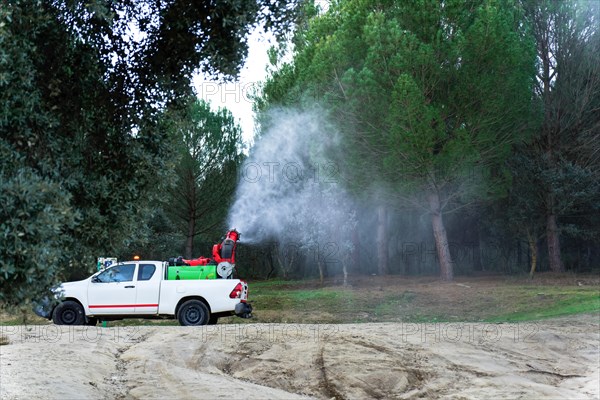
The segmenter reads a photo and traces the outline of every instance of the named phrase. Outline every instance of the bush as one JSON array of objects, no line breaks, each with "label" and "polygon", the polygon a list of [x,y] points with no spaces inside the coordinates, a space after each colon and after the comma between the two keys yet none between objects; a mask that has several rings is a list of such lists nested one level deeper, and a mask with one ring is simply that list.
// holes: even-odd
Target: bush
[{"label": "bush", "polygon": [[70,196],[60,188],[58,184],[40,177],[32,169],[22,168],[7,176],[4,171],[0,172],[0,238],[0,285],[3,289],[0,293],[0,303],[6,306],[23,304],[40,297],[58,280],[58,274],[65,261],[65,248],[68,244],[68,236],[63,235],[63,230],[74,227],[75,217],[69,205]]}]

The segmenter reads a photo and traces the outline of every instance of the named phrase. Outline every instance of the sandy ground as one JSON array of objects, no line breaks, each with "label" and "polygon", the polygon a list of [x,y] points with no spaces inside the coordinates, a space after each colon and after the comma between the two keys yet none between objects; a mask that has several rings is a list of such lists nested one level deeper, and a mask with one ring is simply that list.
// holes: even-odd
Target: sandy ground
[{"label": "sandy ground", "polygon": [[477,323],[404,324],[398,323],[332,325],[272,324],[234,324],[197,328],[166,326],[112,327],[60,327],[52,325],[0,327],[11,343],[0,347],[0,399],[145,399],[186,398],[287,399],[311,397],[329,399],[399,398],[504,399],[600,399],[600,314],[587,314],[532,323],[491,324]]}]

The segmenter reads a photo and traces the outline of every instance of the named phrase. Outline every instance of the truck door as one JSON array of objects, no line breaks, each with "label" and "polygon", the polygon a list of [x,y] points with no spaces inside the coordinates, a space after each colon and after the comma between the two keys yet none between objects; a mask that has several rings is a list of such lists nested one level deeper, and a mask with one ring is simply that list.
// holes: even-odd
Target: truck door
[{"label": "truck door", "polygon": [[136,278],[136,290],[137,292],[135,314],[157,314],[161,279],[161,268],[153,263],[148,263],[140,262]]},{"label": "truck door", "polygon": [[135,310],[136,296],[136,289],[134,279],[134,274],[136,270],[136,263],[127,263],[125,264],[118,264],[108,268],[90,281],[88,288],[88,306],[92,313],[96,315],[117,314],[133,314]]}]

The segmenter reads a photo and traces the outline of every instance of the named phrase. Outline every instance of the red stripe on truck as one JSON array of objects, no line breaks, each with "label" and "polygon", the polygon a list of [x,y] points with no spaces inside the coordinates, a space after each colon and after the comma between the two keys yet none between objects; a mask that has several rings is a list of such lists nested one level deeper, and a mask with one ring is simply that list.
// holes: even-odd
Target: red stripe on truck
[{"label": "red stripe on truck", "polygon": [[89,308],[125,308],[144,307],[158,307],[158,304],[136,304],[130,305],[132,304],[128,305],[89,305]]}]

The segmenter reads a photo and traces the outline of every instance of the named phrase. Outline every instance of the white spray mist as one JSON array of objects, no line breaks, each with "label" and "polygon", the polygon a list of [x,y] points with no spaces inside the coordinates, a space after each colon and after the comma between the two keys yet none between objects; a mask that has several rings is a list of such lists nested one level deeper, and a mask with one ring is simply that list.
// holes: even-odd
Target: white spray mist
[{"label": "white spray mist", "polygon": [[340,251],[351,247],[350,238],[356,222],[355,208],[352,200],[340,183],[339,168],[332,156],[337,149],[338,133],[318,111],[275,110],[269,114],[269,127],[258,139],[243,167],[234,203],[230,210],[228,220],[229,226],[237,228],[241,233],[241,242],[258,243],[266,241],[293,242],[300,248],[315,246],[331,246],[330,253],[340,255]]}]

